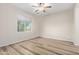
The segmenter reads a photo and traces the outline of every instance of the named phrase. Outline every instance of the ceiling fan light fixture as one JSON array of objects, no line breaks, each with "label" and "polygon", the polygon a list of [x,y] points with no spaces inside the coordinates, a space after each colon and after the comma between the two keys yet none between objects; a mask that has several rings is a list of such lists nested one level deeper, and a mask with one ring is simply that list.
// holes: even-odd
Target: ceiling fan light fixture
[{"label": "ceiling fan light fixture", "polygon": [[46,11],[47,9],[53,7],[48,3],[39,3],[32,5],[32,6],[34,10],[34,13],[38,14],[42,14],[40,15],[45,14],[46,14]]}]

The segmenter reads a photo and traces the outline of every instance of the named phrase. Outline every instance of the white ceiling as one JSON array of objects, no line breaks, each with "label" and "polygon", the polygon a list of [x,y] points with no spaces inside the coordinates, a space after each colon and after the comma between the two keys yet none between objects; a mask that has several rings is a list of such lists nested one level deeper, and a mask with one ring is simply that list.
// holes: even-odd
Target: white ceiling
[{"label": "white ceiling", "polygon": [[[46,12],[48,15],[58,12],[66,10],[71,9],[74,7],[74,3],[51,3],[52,7],[53,8],[48,8]],[[34,10],[32,6],[33,3],[15,3],[12,5],[14,5],[19,8],[33,15],[34,15],[33,9]]]}]

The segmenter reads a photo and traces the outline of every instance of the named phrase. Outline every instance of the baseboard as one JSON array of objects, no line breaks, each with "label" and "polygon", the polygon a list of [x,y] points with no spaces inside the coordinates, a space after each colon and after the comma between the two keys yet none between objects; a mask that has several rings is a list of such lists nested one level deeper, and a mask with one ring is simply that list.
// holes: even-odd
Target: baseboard
[{"label": "baseboard", "polygon": [[40,37],[53,39],[58,40],[66,41],[73,42],[71,39],[71,38],[64,37],[60,36],[54,36],[46,34],[44,35],[45,34],[41,34]]},{"label": "baseboard", "polygon": [[14,44],[26,41],[27,40],[35,39],[41,37],[39,36],[35,36],[30,38],[26,39],[28,38],[20,39],[18,42],[17,40],[3,45],[0,45],[0,47],[8,46]]},{"label": "baseboard", "polygon": [[61,41],[68,42],[72,45],[73,45],[75,44],[71,41],[61,40],[50,38],[44,37],[40,37],[42,38],[46,39],[44,38],[48,39],[55,40]]},{"label": "baseboard", "polygon": [[40,36],[38,36],[25,40],[18,42],[17,43],[23,42],[35,39],[40,38]]},{"label": "baseboard", "polygon": [[[71,44],[73,44],[72,41],[64,39],[62,40],[62,38],[54,37],[41,35],[40,36],[38,35],[36,36],[34,36],[30,38],[26,38],[26,37],[23,39],[18,40],[20,41],[17,40],[3,45],[0,45],[0,47],[6,46],[18,43],[28,40],[39,38],[41,37],[42,38],[46,38],[58,40],[66,41],[71,42]],[[77,45],[76,43],[75,45]]]},{"label": "baseboard", "polygon": [[74,45],[79,46],[79,42],[74,42]]}]

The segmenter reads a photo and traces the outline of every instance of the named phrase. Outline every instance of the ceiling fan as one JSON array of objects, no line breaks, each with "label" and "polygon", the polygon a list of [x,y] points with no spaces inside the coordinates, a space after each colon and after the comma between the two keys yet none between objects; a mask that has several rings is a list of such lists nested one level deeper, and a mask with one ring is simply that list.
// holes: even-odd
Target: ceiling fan
[{"label": "ceiling fan", "polygon": [[39,12],[41,12],[45,13],[47,8],[52,8],[52,6],[46,3],[38,3],[34,5],[31,6],[36,9],[33,11],[38,13],[37,14],[39,14]]}]

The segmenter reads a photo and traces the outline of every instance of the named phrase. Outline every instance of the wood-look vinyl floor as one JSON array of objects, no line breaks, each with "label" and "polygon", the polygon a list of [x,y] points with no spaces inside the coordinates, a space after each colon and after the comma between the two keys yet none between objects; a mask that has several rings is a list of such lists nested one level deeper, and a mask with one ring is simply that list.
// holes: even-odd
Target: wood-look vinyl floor
[{"label": "wood-look vinyl floor", "polygon": [[0,49],[0,55],[79,55],[79,47],[72,44],[71,42],[58,40],[45,38],[36,38],[34,39],[28,40],[14,44],[8,46],[2,47]]}]

